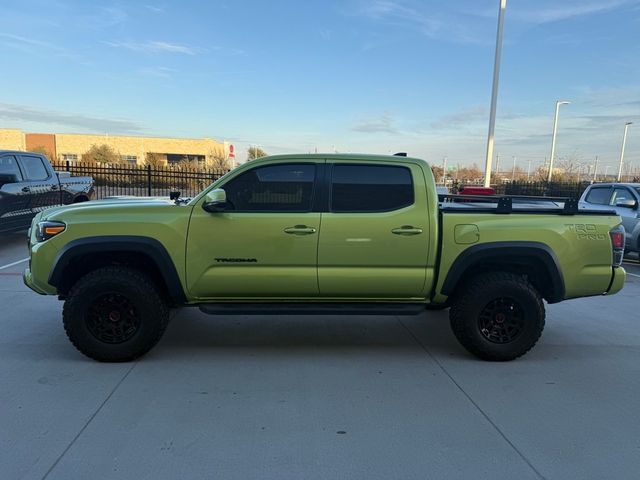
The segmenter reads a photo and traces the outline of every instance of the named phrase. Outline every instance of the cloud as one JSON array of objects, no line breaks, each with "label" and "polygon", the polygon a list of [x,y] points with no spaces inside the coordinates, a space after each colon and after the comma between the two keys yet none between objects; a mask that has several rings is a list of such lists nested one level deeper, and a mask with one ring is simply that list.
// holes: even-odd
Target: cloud
[{"label": "cloud", "polygon": [[360,121],[349,129],[351,131],[363,133],[384,133],[395,134],[400,132],[393,126],[394,120],[387,112],[377,117],[371,118],[365,118]]},{"label": "cloud", "polygon": [[98,7],[89,13],[81,13],[74,21],[74,25],[76,25],[80,28],[86,28],[98,30],[111,28],[123,24],[129,20],[129,14],[123,9],[116,6],[109,6],[105,7]]},{"label": "cloud", "polygon": [[569,19],[577,17],[592,15],[609,11],[625,6],[640,3],[636,0],[603,0],[587,2],[582,1],[578,2],[568,2],[564,0],[561,2],[554,2],[552,7],[523,10],[514,9],[514,16],[515,18],[524,22],[540,24],[555,22]]},{"label": "cloud", "polygon": [[138,70],[138,74],[150,77],[163,78],[167,79],[172,78],[173,74],[178,71],[168,67],[145,67]]},{"label": "cloud", "polygon": [[132,121],[124,119],[99,117],[81,114],[39,109],[23,105],[0,103],[0,120],[11,122],[22,122],[51,125],[57,127],[65,127],[80,128],[85,131],[134,134],[143,132],[144,129],[138,124]]},{"label": "cloud", "polygon": [[[440,9],[436,12],[429,11],[428,13],[423,9],[413,8],[400,1],[388,0],[374,0],[360,3],[360,7],[355,10],[354,14],[372,21],[404,29],[411,29],[429,38],[450,42],[478,44],[482,45],[490,44],[495,33],[491,33],[493,29],[487,29],[489,22],[478,22],[477,15],[473,16],[467,13],[453,12],[448,12],[444,9]],[[369,49],[377,45],[368,44],[365,49]]]},{"label": "cloud", "polygon": [[165,8],[155,5],[145,4],[147,5],[144,5],[145,8],[155,13],[162,14],[166,12]]},{"label": "cloud", "polygon": [[131,42],[127,41],[104,41],[103,43],[115,48],[122,48],[137,52],[150,54],[169,53],[189,55],[192,56],[202,52],[205,50],[199,48],[162,41]]},{"label": "cloud", "polygon": [[419,28],[421,32],[431,37],[435,36],[442,26],[441,22],[433,17],[424,14],[412,8],[405,6],[398,2],[387,0],[374,0],[364,4],[360,10],[361,14],[372,19],[398,25],[405,25],[407,22]]},{"label": "cloud", "polygon": [[320,37],[324,40],[327,41],[331,40],[332,36],[332,31],[328,29],[320,29],[319,32]]},{"label": "cloud", "polygon": [[[438,9],[416,6],[422,4],[398,0],[362,0],[353,14],[375,22],[404,29],[412,29],[429,38],[447,42],[484,45],[493,45],[495,40],[495,22],[497,18],[497,8],[493,7],[474,11],[473,7],[463,10],[453,2],[448,2]],[[515,3],[507,8],[507,21],[515,20],[521,24],[545,24],[583,16],[601,14],[627,6],[631,7],[640,5],[640,0],[538,0],[527,4],[535,7],[524,7]],[[563,42],[576,41],[567,37],[558,37],[557,40]]]},{"label": "cloud", "polygon": [[35,51],[34,48],[48,50],[62,53],[66,51],[66,50],[50,42],[8,33],[0,32],[0,43],[7,46],[18,47],[23,47],[23,49],[31,50]]},{"label": "cloud", "polygon": [[44,57],[55,56],[59,58],[79,62],[84,65],[86,63],[81,56],[65,48],[50,42],[13,34],[0,32],[0,46],[17,50],[26,54]]},{"label": "cloud", "polygon": [[464,126],[469,125],[479,120],[487,118],[487,110],[485,107],[477,106],[473,106],[468,108],[446,115],[431,124],[431,128],[436,129],[440,129]]}]

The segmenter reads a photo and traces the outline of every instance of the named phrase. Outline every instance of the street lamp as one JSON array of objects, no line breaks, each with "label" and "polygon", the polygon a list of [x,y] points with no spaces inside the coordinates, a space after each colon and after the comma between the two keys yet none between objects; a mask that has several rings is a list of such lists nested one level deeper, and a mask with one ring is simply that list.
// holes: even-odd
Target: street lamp
[{"label": "street lamp", "polygon": [[628,128],[634,122],[627,122],[625,124],[623,138],[621,151],[620,158],[619,169],[618,171],[617,182],[621,182],[621,178],[624,156],[626,143]]},{"label": "street lamp", "polygon": [[490,187],[494,137],[496,110],[500,68],[502,43],[504,20],[507,0],[499,0],[499,14],[497,32],[493,80],[490,117],[487,145],[484,187]]},{"label": "street lamp", "polygon": [[557,128],[559,113],[559,109],[561,105],[567,104],[571,103],[568,101],[557,101],[556,103],[554,121],[552,139],[551,152],[549,170],[547,182],[551,182],[552,178],[555,149],[556,140]]}]

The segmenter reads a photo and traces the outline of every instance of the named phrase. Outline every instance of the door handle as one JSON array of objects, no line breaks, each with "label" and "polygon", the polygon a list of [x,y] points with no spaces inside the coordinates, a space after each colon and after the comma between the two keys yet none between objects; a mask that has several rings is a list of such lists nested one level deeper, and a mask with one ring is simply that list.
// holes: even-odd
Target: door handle
[{"label": "door handle", "polygon": [[307,235],[312,234],[316,232],[316,229],[313,227],[309,227],[305,225],[297,225],[292,227],[288,227],[284,229],[284,232],[288,234],[301,235]]},{"label": "door handle", "polygon": [[404,225],[403,227],[397,228],[392,229],[391,231],[393,234],[409,236],[410,235],[417,235],[423,233],[423,231],[421,228],[417,228],[409,225]]},{"label": "door handle", "polygon": [[20,190],[25,193],[26,193],[30,192],[30,188],[25,186],[26,187],[24,187]]}]

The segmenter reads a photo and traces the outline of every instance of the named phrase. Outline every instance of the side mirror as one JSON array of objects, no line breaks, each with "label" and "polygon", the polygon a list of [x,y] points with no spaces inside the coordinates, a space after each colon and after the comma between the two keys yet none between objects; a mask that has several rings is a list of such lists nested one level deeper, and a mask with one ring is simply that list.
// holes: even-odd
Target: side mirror
[{"label": "side mirror", "polygon": [[0,174],[0,187],[4,185],[5,184],[17,183],[18,182],[18,178],[16,174],[11,174],[4,173]]},{"label": "side mirror", "polygon": [[205,197],[205,201],[201,207],[206,211],[212,213],[222,212],[227,209],[228,205],[226,198],[226,193],[222,188],[218,188],[209,192]]},{"label": "side mirror", "polygon": [[635,209],[637,208],[638,204],[635,200],[631,199],[623,199],[616,201],[616,207],[622,207],[626,208]]}]

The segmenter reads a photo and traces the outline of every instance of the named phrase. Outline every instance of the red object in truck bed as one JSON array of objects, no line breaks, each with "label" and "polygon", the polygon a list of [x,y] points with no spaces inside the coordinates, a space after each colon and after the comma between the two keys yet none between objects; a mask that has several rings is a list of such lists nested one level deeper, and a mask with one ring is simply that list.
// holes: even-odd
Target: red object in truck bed
[{"label": "red object in truck bed", "polygon": [[492,187],[470,186],[463,186],[458,193],[461,195],[495,195],[495,191]]}]

